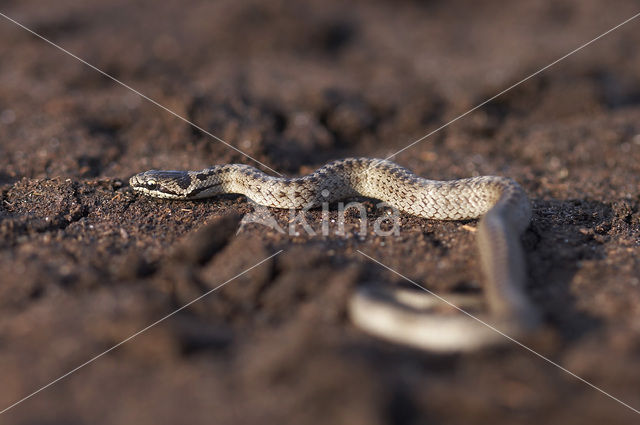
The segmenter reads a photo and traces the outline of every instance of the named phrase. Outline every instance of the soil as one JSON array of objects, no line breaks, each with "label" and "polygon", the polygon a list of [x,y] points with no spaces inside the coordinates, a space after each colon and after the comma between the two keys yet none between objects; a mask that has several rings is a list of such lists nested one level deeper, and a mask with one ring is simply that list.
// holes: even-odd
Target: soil
[{"label": "soil", "polygon": [[[504,423],[627,424],[639,420],[635,412],[515,343],[466,354],[436,355],[390,344],[364,334],[350,323],[345,309],[354,288],[376,282],[397,286],[407,283],[358,253],[359,249],[438,293],[483,290],[473,231],[476,223],[447,223],[403,216],[399,236],[375,236],[372,225],[383,213],[368,199],[367,235],[359,237],[359,215],[347,213],[346,235],[278,232],[275,228],[239,220],[254,209],[245,197],[232,195],[198,202],[165,201],[134,195],[127,181],[132,174],[149,169],[199,169],[217,163],[256,163],[1,17],[0,26],[0,409],[7,407],[203,294],[217,290],[2,414],[0,422],[10,424],[205,424],[325,423],[342,424]],[[0,11],[282,174],[303,175],[331,159],[353,156],[388,156],[638,12],[634,1],[568,0],[554,2],[384,1],[331,2],[325,1],[63,1],[4,0]],[[521,342],[632,407],[640,409],[640,91],[640,21],[632,21],[393,158],[424,177],[446,179],[489,174],[512,176],[530,193],[535,214],[523,239],[530,277],[527,292],[545,317],[542,329]],[[307,222],[318,230],[322,211],[306,211]],[[287,212],[269,211],[284,229],[291,223]]]}]

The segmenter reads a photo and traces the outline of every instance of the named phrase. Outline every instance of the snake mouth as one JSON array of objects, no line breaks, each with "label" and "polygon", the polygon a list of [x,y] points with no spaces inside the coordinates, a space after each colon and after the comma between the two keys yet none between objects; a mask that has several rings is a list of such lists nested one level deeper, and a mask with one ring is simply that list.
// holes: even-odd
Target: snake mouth
[{"label": "snake mouth", "polygon": [[176,193],[161,187],[154,188],[150,188],[142,186],[132,187],[134,191],[142,194],[152,196],[157,198],[172,199],[184,199],[184,195]]}]

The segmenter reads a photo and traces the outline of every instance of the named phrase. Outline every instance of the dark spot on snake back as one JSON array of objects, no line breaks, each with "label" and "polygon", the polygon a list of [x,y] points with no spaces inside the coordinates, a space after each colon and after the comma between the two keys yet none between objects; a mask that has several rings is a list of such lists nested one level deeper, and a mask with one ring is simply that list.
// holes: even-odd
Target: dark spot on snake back
[{"label": "dark spot on snake back", "polygon": [[191,185],[191,179],[189,175],[185,173],[184,175],[177,179],[176,180],[176,184],[182,189],[186,189],[190,187]]}]

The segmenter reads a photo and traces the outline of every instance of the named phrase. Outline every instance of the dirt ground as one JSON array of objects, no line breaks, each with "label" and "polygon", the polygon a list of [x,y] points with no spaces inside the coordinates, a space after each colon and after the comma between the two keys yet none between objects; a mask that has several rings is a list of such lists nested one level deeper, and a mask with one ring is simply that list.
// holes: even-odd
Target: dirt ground
[{"label": "dirt ground", "polygon": [[[439,424],[498,423],[626,424],[638,422],[638,414],[516,344],[460,355],[436,355],[386,343],[362,333],[347,319],[347,300],[357,286],[378,282],[395,286],[403,281],[356,252],[361,250],[438,293],[483,288],[472,227],[404,216],[399,236],[374,236],[375,203],[369,199],[368,236],[357,238],[358,215],[347,216],[347,236],[287,235],[258,224],[239,225],[240,218],[254,209],[244,197],[231,195],[199,202],[162,201],[138,196],[127,186],[130,175],[149,169],[200,169],[215,163],[255,163],[0,16],[0,411],[178,308],[282,249],[278,255],[1,415],[2,424],[276,424]],[[634,1],[570,0],[552,2],[390,1],[350,2],[304,1],[63,1],[3,0],[0,11],[282,173],[300,176],[330,160],[350,156],[387,156],[640,11]],[[544,315],[544,328],[522,342],[636,409],[640,409],[640,45],[640,20],[631,22],[395,157],[396,162],[434,180],[496,173],[517,179],[529,193],[535,208],[531,226],[523,237],[530,277],[527,292]],[[271,211],[281,225],[287,226],[288,213]],[[307,212],[309,223],[318,226],[320,211]]]}]

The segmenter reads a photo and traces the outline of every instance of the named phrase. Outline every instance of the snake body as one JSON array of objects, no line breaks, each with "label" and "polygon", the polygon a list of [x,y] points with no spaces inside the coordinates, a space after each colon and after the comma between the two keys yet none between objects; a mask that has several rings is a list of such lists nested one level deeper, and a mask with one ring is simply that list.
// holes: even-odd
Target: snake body
[{"label": "snake body", "polygon": [[[531,213],[529,200],[523,189],[512,179],[496,176],[484,176],[448,181],[427,180],[388,160],[365,158],[348,158],[328,163],[309,175],[294,178],[272,177],[249,165],[235,164],[218,165],[199,171],[170,171],[152,170],[134,175],[129,182],[135,191],[154,197],[174,199],[199,199],[227,193],[243,194],[258,204],[270,207],[293,209],[309,208],[351,197],[360,196],[379,199],[408,214],[430,219],[453,220],[481,218],[478,227],[478,244],[482,267],[486,278],[485,294],[488,313],[480,314],[481,319],[435,312],[433,295],[418,291],[361,289],[355,292],[349,304],[352,319],[356,325],[369,332],[389,340],[435,351],[456,351],[476,348],[497,342],[503,337],[492,326],[510,335],[522,333],[535,327],[539,321],[537,312],[524,293],[526,270],[519,238],[529,224]],[[462,308],[477,304],[478,296],[456,297]]]}]

